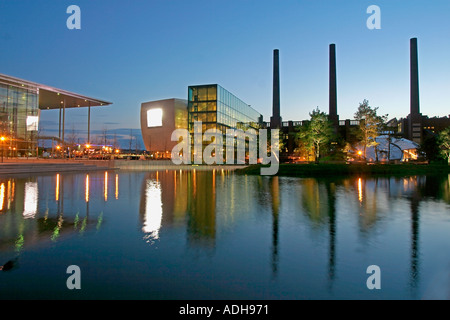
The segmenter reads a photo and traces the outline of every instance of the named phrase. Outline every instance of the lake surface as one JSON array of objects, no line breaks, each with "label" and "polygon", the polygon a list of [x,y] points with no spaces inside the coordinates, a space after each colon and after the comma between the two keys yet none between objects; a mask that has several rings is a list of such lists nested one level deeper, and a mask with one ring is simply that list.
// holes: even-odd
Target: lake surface
[{"label": "lake surface", "polygon": [[[103,172],[84,174],[62,174],[27,177],[0,178],[0,265],[13,260],[13,270],[0,273],[0,299],[275,299],[450,299],[450,179],[447,175],[438,177],[311,179],[280,177],[242,176],[220,170],[216,171]],[[65,284],[69,276],[67,267],[75,264],[81,269],[81,290],[69,290]],[[366,269],[373,264],[380,267],[381,290],[369,290],[366,284],[369,276]]]}]

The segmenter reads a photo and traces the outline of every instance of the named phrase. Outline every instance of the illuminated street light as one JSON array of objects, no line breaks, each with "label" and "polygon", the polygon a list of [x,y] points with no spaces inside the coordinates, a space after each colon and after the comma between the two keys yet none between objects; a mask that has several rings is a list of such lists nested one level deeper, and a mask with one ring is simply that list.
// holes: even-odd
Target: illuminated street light
[{"label": "illuminated street light", "polygon": [[2,154],[1,161],[3,164],[4,158],[4,141],[6,141],[6,137],[2,136],[1,135],[0,140],[2,143]]}]

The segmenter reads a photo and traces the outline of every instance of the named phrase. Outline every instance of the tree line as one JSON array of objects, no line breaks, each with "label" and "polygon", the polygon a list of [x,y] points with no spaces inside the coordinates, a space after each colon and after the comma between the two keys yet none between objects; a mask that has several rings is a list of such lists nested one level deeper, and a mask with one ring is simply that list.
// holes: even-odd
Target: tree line
[{"label": "tree line", "polygon": [[[310,119],[304,122],[296,128],[295,138],[297,145],[297,153],[302,155],[309,160],[313,159],[316,163],[322,158],[326,158],[334,160],[345,160],[348,152],[353,152],[354,156],[363,160],[367,160],[367,152],[368,148],[374,148],[375,162],[378,162],[379,148],[380,143],[378,138],[383,135],[387,140],[388,150],[382,150],[387,153],[387,159],[391,159],[391,143],[396,134],[395,130],[388,125],[388,114],[380,115],[378,111],[378,107],[371,107],[368,100],[363,100],[354,115],[354,120],[358,120],[358,125],[351,128],[350,132],[351,138],[344,139],[335,132],[333,124],[329,119],[328,114],[320,110],[318,107],[310,113]],[[422,145],[418,151],[426,157],[435,160],[441,160],[446,159],[450,166],[450,126],[439,133],[434,140],[435,145],[432,152],[428,146],[427,153]]]}]

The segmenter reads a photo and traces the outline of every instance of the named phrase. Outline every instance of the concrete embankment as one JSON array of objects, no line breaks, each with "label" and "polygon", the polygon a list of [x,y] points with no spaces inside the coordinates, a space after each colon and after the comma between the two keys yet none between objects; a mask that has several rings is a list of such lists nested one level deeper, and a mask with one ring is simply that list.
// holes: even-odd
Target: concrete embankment
[{"label": "concrete embankment", "polygon": [[27,159],[8,159],[1,163],[0,164],[0,175],[31,174],[40,174],[64,172],[87,172],[103,170],[112,170],[115,169],[109,165],[112,164],[108,161],[85,161],[63,160],[49,160]]},{"label": "concrete embankment", "polygon": [[147,171],[170,170],[196,170],[201,171],[224,170],[232,171],[245,168],[247,166],[239,165],[174,165],[171,160],[166,161],[160,160],[93,160],[82,159],[73,160],[63,159],[5,159],[0,165],[0,175],[17,174],[39,174],[65,172],[80,172],[103,171],[111,170],[130,171]]},{"label": "concrete embankment", "polygon": [[170,160],[112,160],[111,166],[122,171],[146,171],[169,170],[194,170],[203,171],[222,170],[226,170],[233,171],[238,169],[242,169],[246,167],[245,165],[176,165]]}]

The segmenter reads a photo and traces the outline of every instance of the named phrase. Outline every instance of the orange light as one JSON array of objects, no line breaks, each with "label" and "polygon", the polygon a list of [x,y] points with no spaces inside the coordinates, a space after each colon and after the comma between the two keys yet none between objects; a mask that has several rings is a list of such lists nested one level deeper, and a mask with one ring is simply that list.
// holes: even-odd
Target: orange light
[{"label": "orange light", "polygon": [[116,148],[115,153],[119,153],[121,151],[117,149]]},{"label": "orange light", "polygon": [[362,155],[362,151],[358,151],[358,155]]},{"label": "orange light", "polygon": [[58,151],[59,149],[60,151],[61,147],[59,145],[56,147]]},{"label": "orange light", "polygon": [[87,149],[90,149],[91,146],[88,144],[86,146]]},{"label": "orange light", "polygon": [[1,137],[0,138],[0,139],[2,142],[6,140],[7,139],[3,136]]}]

